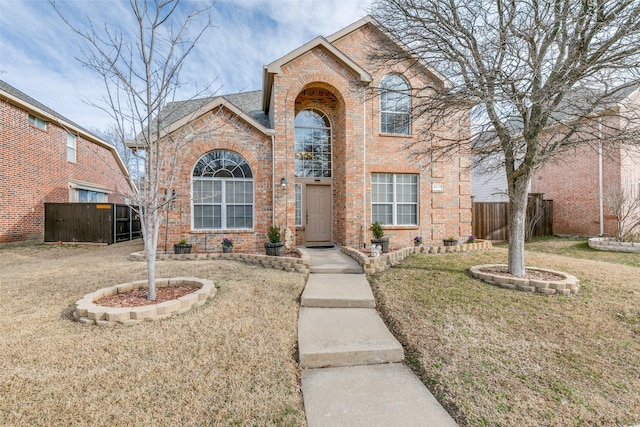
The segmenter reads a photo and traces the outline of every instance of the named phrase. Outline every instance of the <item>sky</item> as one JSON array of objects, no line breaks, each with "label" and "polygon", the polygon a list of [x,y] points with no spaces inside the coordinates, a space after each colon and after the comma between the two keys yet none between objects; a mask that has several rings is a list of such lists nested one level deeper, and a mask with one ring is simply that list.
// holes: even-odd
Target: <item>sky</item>
[{"label": "sky", "polygon": [[[221,95],[262,89],[262,68],[318,36],[327,36],[366,16],[369,0],[219,0],[212,11],[213,27],[208,29],[194,51],[189,56],[181,74],[186,98],[203,86],[211,85],[217,95]],[[74,122],[90,130],[106,130],[112,122],[107,113],[89,104],[101,102],[107,92],[98,75],[79,61],[82,57],[80,40],[56,13],[48,0],[0,0],[0,79],[11,85]],[[56,0],[59,10],[75,25],[85,26],[90,21],[97,28],[116,28],[126,22],[131,13],[128,0]],[[202,0],[195,0],[195,6],[202,5]]]}]

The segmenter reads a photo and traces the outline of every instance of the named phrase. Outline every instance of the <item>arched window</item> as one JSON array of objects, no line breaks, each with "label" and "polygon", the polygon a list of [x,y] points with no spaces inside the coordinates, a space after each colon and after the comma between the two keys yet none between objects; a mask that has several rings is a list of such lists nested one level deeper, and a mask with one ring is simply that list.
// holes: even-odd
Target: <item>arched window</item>
[{"label": "arched window", "polygon": [[310,177],[319,178],[332,176],[331,135],[331,126],[329,120],[325,114],[318,110],[314,109],[301,110],[296,116],[295,121],[295,171],[296,177]]},{"label": "arched window", "polygon": [[252,171],[245,159],[241,156],[234,152],[223,150],[214,150],[201,157],[195,165],[192,176],[192,201],[193,229],[197,230],[206,229],[248,229],[253,228],[254,194],[254,183]]},{"label": "arched window", "polygon": [[391,74],[384,77],[381,82],[380,102],[381,118],[381,132],[385,133],[400,134],[410,134],[410,125],[411,107],[410,88],[407,82],[400,76],[395,74]]}]

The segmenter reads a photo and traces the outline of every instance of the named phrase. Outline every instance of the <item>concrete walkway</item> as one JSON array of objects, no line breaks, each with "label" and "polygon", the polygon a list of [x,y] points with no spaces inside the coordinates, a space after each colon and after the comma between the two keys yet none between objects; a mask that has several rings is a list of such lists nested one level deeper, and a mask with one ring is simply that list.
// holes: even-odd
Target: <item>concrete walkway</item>
[{"label": "concrete walkway", "polygon": [[389,331],[375,309],[374,297],[360,265],[337,248],[327,249],[305,249],[311,257],[311,274],[302,295],[298,326],[299,359],[302,369],[302,388],[308,427],[325,426],[430,426],[445,427],[457,425],[413,372],[404,363],[404,353],[401,345]]}]

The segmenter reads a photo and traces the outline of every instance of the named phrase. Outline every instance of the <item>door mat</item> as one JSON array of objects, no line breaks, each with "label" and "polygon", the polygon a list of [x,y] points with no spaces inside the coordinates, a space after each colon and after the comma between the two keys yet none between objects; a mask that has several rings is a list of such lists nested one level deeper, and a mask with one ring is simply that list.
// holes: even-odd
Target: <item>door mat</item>
[{"label": "door mat", "polygon": [[307,249],[328,249],[333,248],[336,246],[332,244],[326,244],[324,245],[316,245],[306,246]]}]

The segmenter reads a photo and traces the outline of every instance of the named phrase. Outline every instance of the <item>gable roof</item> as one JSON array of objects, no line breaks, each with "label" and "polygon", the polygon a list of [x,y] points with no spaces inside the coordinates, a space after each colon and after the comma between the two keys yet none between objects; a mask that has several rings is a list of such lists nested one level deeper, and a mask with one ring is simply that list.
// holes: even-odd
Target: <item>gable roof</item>
[{"label": "gable roof", "polygon": [[29,96],[0,79],[0,99],[3,99],[12,104],[41,118],[52,122],[65,129],[70,130],[81,136],[88,141],[107,149],[113,156],[121,171],[126,178],[133,189],[134,187],[130,181],[130,175],[125,165],[115,147],[111,144],[98,137],[79,125]]},{"label": "gable roof", "polygon": [[318,47],[324,48],[346,67],[359,76],[362,82],[369,83],[372,81],[372,76],[354,61],[338,49],[326,39],[321,36],[319,36],[268,65],[264,66],[263,83],[263,88],[264,94],[262,107],[264,112],[268,112],[272,89],[273,85],[274,75],[281,73],[281,67],[310,51]]},{"label": "gable roof", "polygon": [[247,92],[227,95],[194,99],[183,101],[176,101],[167,104],[160,113],[160,121],[169,124],[160,131],[167,132],[171,132],[185,125],[213,109],[220,107],[224,107],[228,109],[243,120],[258,130],[266,135],[271,135],[275,133],[270,127],[269,119],[260,108],[260,104],[262,97],[262,91]]},{"label": "gable roof", "polygon": [[378,30],[385,36],[403,50],[432,75],[446,86],[451,85],[449,79],[433,68],[422,58],[416,55],[406,48],[405,44],[388,32],[385,27],[378,22],[375,18],[370,15],[368,15],[363,18],[340,30],[327,37],[327,39],[330,43],[334,43],[342,38],[364,26],[370,24]]}]

